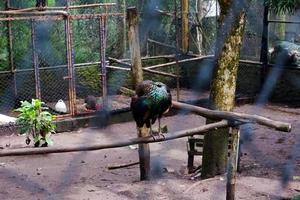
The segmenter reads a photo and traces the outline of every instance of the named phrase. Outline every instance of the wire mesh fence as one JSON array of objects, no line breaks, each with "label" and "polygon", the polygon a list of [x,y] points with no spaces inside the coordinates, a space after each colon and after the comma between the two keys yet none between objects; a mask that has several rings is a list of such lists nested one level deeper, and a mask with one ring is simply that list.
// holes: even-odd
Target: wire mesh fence
[{"label": "wire mesh fence", "polygon": [[[107,82],[108,95],[116,95],[121,86],[132,88],[129,72],[112,69],[108,69],[107,76],[107,81],[104,81],[101,66],[101,49],[105,47],[106,57],[123,58],[129,56],[128,44],[126,33],[126,19],[124,15],[126,6],[123,2],[113,6],[101,6],[72,9],[68,10],[73,17],[71,21],[71,45],[68,49],[68,35],[66,18],[59,15],[50,17],[23,19],[17,18],[7,21],[0,21],[0,68],[2,80],[0,86],[1,98],[1,107],[5,107],[9,110],[13,108],[19,100],[29,100],[37,97],[53,107],[60,98],[68,104],[68,113],[72,112],[70,105],[76,109],[84,102],[84,98],[89,95],[95,96],[102,102],[103,88],[103,82]],[[143,60],[143,66],[145,67],[165,62],[174,61],[185,58],[176,55],[180,50],[181,22],[179,0],[176,5],[170,5],[164,2],[157,2],[153,4],[138,5],[141,10],[140,15],[140,25],[141,50],[143,56],[174,55],[176,57],[147,60]],[[202,17],[194,6],[190,6],[189,22],[190,26],[189,35],[190,51],[204,55],[213,54],[216,36],[218,5],[211,3],[204,6],[210,9]],[[158,68],[158,71],[181,75],[180,86],[189,89],[193,89],[199,92],[208,91],[213,68],[209,60],[204,60]],[[259,61],[262,26],[261,21],[263,8],[262,3],[256,3],[254,8],[260,12],[248,14],[251,21],[256,23],[247,23],[241,54],[242,59]],[[238,74],[237,93],[238,97],[256,97],[262,84],[261,69],[259,65],[240,64]],[[299,89],[295,83],[298,78],[288,78],[295,74],[292,72],[285,72],[277,84],[273,97],[279,100],[287,98],[292,93],[298,98]],[[175,77],[169,77],[148,72],[144,72],[144,79],[150,79],[163,81],[173,88],[179,85]],[[107,32],[106,39],[108,46],[102,47],[100,37],[101,33],[100,14],[108,14],[110,13],[120,13],[117,15],[108,17],[105,28]],[[9,6],[13,8],[26,8],[35,6],[34,0],[20,2],[11,0]],[[49,6],[60,8],[66,5],[66,1],[57,1]],[[80,1],[69,1],[69,6],[76,6]],[[1,2],[0,7],[4,11],[6,4]],[[294,90],[286,90],[288,84]],[[102,3],[102,1],[93,1],[93,3]],[[68,51],[72,58],[68,59]],[[197,2],[191,1],[192,5]],[[148,19],[152,23],[147,23]]]},{"label": "wire mesh fence", "polygon": [[[101,52],[100,27],[99,18],[95,19],[73,19],[71,28],[72,36],[72,47],[68,48],[66,25],[66,20],[25,20],[11,21],[12,47],[13,56],[9,55],[10,41],[9,37],[0,37],[4,41],[0,43],[0,65],[1,69],[0,76],[0,107],[9,110],[15,106],[16,101],[34,98],[38,96],[52,108],[59,99],[63,99],[67,104],[69,113],[72,105],[71,101],[75,101],[77,113],[85,113],[84,109],[80,110],[86,96],[93,95],[101,101],[103,93],[103,76],[101,68]],[[181,86],[201,92],[209,89],[213,68],[211,60],[193,61],[188,64],[176,64],[166,67],[157,68],[158,71],[181,75],[180,82]],[[238,97],[254,97],[258,94],[261,87],[262,72],[260,66],[245,64],[240,64],[238,74],[237,93]],[[120,58],[127,54],[124,39],[124,33],[118,29],[121,17],[108,18],[107,30],[114,30],[108,32],[107,40],[110,45],[106,49],[109,56]],[[292,71],[286,71],[281,76],[275,87],[274,99],[289,100],[293,97],[299,99],[299,94],[298,72]],[[150,35],[153,39],[173,47],[163,49],[157,45],[152,45],[147,51],[147,45],[143,44],[146,50],[143,55],[176,54],[176,37],[174,28],[177,22],[168,17],[164,21],[173,23],[173,28],[168,28],[161,36]],[[107,81],[109,93],[112,96],[118,93],[118,90],[122,85],[133,89],[129,72],[109,68]],[[260,32],[256,28],[254,33],[248,33],[244,39],[245,45],[241,52],[241,58],[259,60],[260,46]],[[144,79],[151,79],[157,81],[161,81],[174,88],[178,85],[175,78],[159,75],[144,71]],[[214,35],[203,43],[205,54],[213,53]],[[168,61],[175,61],[180,57],[166,58],[143,62],[144,67]],[[98,13],[104,11],[101,7],[96,9],[81,9],[77,11],[70,11],[74,14],[83,14]],[[1,22],[0,35],[9,35],[9,27],[7,22]],[[208,19],[207,25],[202,25],[205,30],[214,30],[214,19]],[[190,36],[195,36],[197,31],[191,29]],[[76,99],[72,99],[72,91],[76,91]],[[71,49],[71,64],[68,58],[68,53]],[[34,6],[33,1],[30,3],[22,6]],[[74,81],[74,89],[72,88],[70,78]],[[72,1],[71,5],[76,5],[76,1]],[[122,101],[117,98],[110,98],[118,101]],[[12,65],[9,64],[12,56]],[[74,69],[74,75],[70,76]],[[162,25],[161,30],[165,29]],[[109,103],[113,105],[114,101]]]}]

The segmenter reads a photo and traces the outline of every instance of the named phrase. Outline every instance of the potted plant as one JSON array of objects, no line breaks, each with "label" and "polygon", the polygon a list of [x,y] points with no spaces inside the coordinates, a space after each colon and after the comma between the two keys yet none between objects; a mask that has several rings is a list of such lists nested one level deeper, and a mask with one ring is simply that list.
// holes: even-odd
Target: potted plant
[{"label": "potted plant", "polygon": [[20,130],[20,134],[22,135],[26,134],[27,138],[26,139],[26,144],[29,145],[31,140],[29,135],[31,135],[34,141],[34,147],[46,147],[53,143],[50,137],[51,133],[55,133],[55,123],[54,125],[55,116],[51,114],[51,113],[47,111],[47,107],[41,107],[44,103],[37,99],[32,99],[31,103],[27,101],[21,101],[21,107],[15,110],[20,113],[16,122],[21,126]]}]

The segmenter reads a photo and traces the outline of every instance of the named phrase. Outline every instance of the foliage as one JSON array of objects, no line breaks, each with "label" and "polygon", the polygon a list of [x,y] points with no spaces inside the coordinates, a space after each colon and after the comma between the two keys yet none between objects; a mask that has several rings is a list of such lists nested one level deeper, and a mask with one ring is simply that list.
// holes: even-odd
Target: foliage
[{"label": "foliage", "polygon": [[79,79],[78,82],[94,90],[99,90],[99,83],[100,85],[99,76],[99,65],[93,65],[82,69],[78,69],[76,72]]},{"label": "foliage", "polygon": [[290,13],[294,12],[296,8],[300,6],[300,0],[265,0],[265,4],[269,6],[275,13],[279,14],[286,13]]},{"label": "foliage", "polygon": [[27,101],[21,101],[21,107],[15,110],[20,113],[17,119],[17,123],[21,125],[20,134],[26,134],[27,138],[26,142],[28,145],[30,141],[29,136],[30,134],[33,137],[35,146],[38,147],[43,140],[44,142],[45,143],[41,145],[44,146],[50,145],[54,142],[49,138],[51,134],[55,132],[55,126],[53,122],[55,118],[54,116],[47,111],[42,111],[42,106],[43,102],[42,102],[38,99],[32,99],[31,103]]},{"label": "foliage", "polygon": [[295,196],[291,199],[294,200],[300,200],[300,195],[296,195],[298,196]]}]

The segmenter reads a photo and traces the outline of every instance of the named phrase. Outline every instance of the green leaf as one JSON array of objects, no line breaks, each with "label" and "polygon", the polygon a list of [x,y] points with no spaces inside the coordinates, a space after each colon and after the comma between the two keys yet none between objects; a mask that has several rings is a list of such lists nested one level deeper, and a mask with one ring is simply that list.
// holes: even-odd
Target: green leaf
[{"label": "green leaf", "polygon": [[[42,111],[41,113],[41,107],[43,103],[38,99],[32,99],[31,103],[27,101],[21,101],[21,107],[16,109],[16,111],[20,113],[17,119],[17,123],[21,125],[20,132],[20,134],[31,134],[33,138],[35,143],[39,142],[43,138],[40,133],[45,133],[48,138],[51,134],[51,132],[55,132],[55,127],[54,122],[55,118],[52,114],[47,111]],[[49,145],[50,143],[54,143],[49,138],[46,139],[49,140]]]}]

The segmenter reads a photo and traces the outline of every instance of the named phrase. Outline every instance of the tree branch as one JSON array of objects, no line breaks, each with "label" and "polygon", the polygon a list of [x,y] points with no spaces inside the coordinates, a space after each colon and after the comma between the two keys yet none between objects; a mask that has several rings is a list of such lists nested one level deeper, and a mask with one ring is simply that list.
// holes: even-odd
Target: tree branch
[{"label": "tree branch", "polygon": [[227,127],[233,124],[227,121],[223,120],[218,122],[205,125],[196,128],[169,133],[163,137],[155,139],[151,136],[141,138],[137,138],[127,139],[109,144],[99,144],[86,146],[60,147],[35,148],[26,149],[26,148],[3,150],[0,151],[0,157],[13,156],[35,155],[39,154],[60,153],[72,152],[89,151],[93,151],[97,150],[106,149],[117,148],[136,144],[155,143],[170,140],[172,140],[197,134],[206,134],[209,130]]}]

